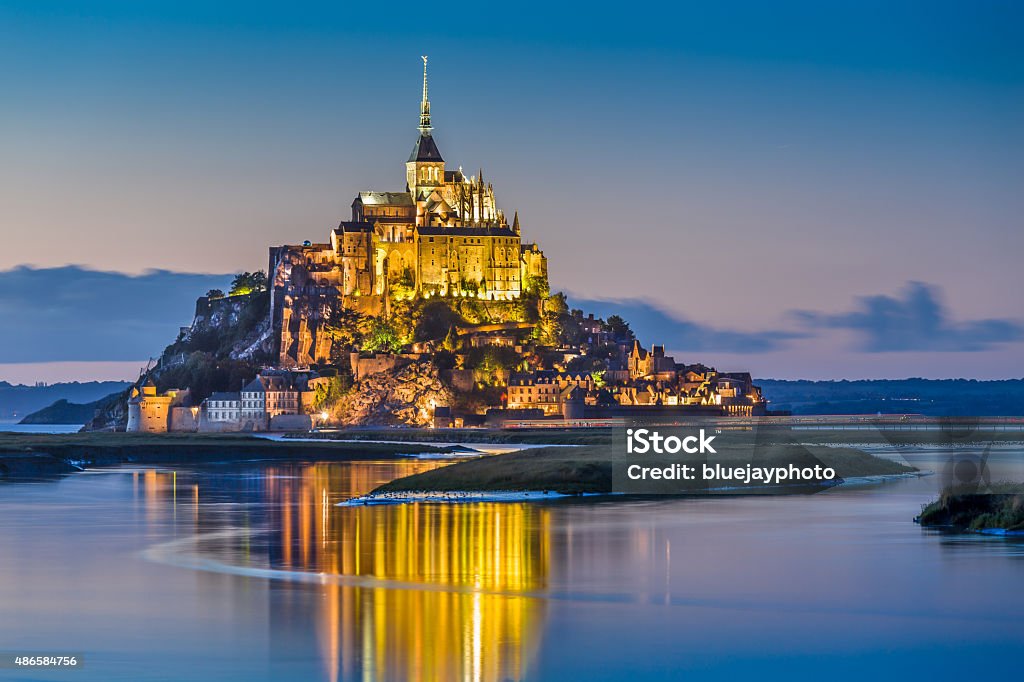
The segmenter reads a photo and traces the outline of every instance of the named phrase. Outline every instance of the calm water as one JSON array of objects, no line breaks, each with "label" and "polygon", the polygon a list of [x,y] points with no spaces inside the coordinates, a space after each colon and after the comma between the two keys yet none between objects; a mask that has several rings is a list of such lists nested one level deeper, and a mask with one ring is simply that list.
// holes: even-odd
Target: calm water
[{"label": "calm water", "polygon": [[30,424],[20,424],[12,422],[6,422],[0,421],[0,432],[23,433],[76,433],[82,428],[82,424],[42,424],[38,425]]},{"label": "calm water", "polygon": [[[945,535],[922,530],[910,520],[936,489],[935,476],[808,496],[675,500],[337,507],[334,503],[401,475],[441,465],[433,461],[396,463],[258,464],[171,470],[127,468],[80,473],[55,482],[0,484],[0,651],[82,652],[87,665],[78,671],[36,673],[0,670],[1,679],[96,680],[452,680],[771,679],[940,679],[1015,671],[1024,653],[1024,543],[1012,540]],[[933,454],[923,451],[914,458],[927,464]],[[1020,449],[1000,456],[1022,458]]]}]

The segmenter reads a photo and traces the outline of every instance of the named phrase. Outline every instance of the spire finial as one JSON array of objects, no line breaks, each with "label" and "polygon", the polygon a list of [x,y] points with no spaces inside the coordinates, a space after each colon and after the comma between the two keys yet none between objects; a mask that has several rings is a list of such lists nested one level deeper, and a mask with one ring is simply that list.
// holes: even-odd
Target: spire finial
[{"label": "spire finial", "polygon": [[428,135],[432,129],[430,115],[430,105],[428,97],[427,65],[428,57],[424,54],[421,58],[423,62],[423,89],[421,105],[419,129],[422,135]]}]

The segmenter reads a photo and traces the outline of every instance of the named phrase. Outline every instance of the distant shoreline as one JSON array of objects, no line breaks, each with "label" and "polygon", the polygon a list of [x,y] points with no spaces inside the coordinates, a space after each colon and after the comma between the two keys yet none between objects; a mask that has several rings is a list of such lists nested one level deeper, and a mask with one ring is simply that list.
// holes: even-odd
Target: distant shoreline
[{"label": "distant shoreline", "polygon": [[[245,460],[346,461],[405,458],[410,452],[410,445],[378,443],[312,443],[307,441],[291,442],[238,434],[134,434],[99,432],[54,434],[50,433],[0,432],[0,480],[53,477],[75,472],[87,467],[127,464],[183,465]],[[452,447],[416,445],[415,452],[443,453],[453,451]]]}]

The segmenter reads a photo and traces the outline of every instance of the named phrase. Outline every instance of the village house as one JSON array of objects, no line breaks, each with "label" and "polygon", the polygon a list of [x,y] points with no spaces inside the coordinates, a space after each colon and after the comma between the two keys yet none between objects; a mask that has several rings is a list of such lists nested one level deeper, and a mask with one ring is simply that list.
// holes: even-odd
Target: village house
[{"label": "village house", "polygon": [[224,423],[231,423],[238,422],[241,417],[241,392],[215,392],[201,404],[206,418],[209,422]]},{"label": "village house", "polygon": [[589,373],[562,373],[554,371],[539,371],[533,372],[511,374],[507,388],[507,409],[526,409],[535,408],[543,410],[546,415],[554,415],[561,414],[563,410],[562,405],[570,394],[569,389],[579,387],[585,394],[594,390],[594,379]]}]

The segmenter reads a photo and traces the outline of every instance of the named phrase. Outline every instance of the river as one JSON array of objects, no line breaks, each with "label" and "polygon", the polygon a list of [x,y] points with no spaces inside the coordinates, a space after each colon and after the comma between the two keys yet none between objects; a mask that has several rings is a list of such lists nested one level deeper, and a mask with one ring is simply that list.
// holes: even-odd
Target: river
[{"label": "river", "polygon": [[[428,504],[342,508],[335,504],[394,477],[446,464],[415,461],[348,463],[238,463],[174,469],[124,467],[87,471],[54,481],[0,484],[0,651],[80,654],[85,666],[73,671],[0,671],[24,680],[633,680],[774,678],[803,679],[940,679],[1015,673],[1024,651],[1024,541],[921,530],[911,519],[936,492],[936,476],[831,490],[814,496],[680,499],[567,499],[525,503]],[[921,448],[907,457],[924,468],[940,468],[944,453]],[[1024,461],[1024,448],[1004,447],[997,456]]]}]

